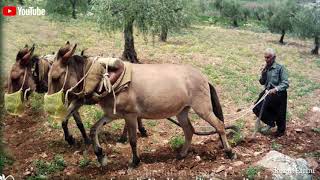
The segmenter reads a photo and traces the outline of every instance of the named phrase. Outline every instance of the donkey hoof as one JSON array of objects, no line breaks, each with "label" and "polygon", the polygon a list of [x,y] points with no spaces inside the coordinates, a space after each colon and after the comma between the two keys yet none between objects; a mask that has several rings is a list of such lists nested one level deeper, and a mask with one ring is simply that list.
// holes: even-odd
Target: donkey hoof
[{"label": "donkey hoof", "polygon": [[139,129],[141,136],[142,137],[148,137],[147,130],[146,132],[145,128],[140,128],[142,129]]},{"label": "donkey hoof", "polygon": [[116,141],[123,144],[127,142],[127,137],[126,136],[122,136]]},{"label": "donkey hoof", "polygon": [[233,160],[237,158],[237,154],[231,150],[227,151],[225,151],[226,155],[228,158]]},{"label": "donkey hoof", "polygon": [[101,167],[103,167],[107,166],[107,158],[108,157],[104,156],[100,158],[98,158],[99,164],[100,162]]},{"label": "donkey hoof", "polygon": [[140,163],[140,159],[139,158],[135,158],[132,160],[132,164],[131,162],[130,167],[134,168],[138,167],[139,163]]},{"label": "donkey hoof", "polygon": [[73,136],[70,135],[70,136],[65,139],[68,143],[70,145],[74,145],[76,141],[75,140],[73,137]]},{"label": "donkey hoof", "polygon": [[88,145],[92,144],[92,142],[90,138],[86,138],[85,140],[84,138],[84,142],[87,146]]}]

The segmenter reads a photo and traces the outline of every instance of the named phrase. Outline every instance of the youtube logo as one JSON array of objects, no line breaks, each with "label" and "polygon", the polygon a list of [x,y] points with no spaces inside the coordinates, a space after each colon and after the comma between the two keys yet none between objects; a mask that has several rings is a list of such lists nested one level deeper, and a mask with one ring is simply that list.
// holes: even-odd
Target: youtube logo
[{"label": "youtube logo", "polygon": [[14,6],[4,6],[2,10],[3,17],[4,16],[15,16],[17,12],[17,8]]}]

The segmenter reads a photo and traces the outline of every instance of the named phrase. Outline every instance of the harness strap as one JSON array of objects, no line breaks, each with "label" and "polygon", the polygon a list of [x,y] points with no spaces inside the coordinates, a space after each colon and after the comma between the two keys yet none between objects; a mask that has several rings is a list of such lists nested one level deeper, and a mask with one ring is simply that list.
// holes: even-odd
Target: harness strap
[{"label": "harness strap", "polygon": [[[70,88],[66,91],[65,100],[65,104],[68,105],[68,94],[74,90],[81,82],[85,80],[85,79],[88,75],[90,71],[91,70],[93,65],[95,62],[99,57],[95,57],[93,61],[92,62],[92,63],[87,72],[74,86]],[[83,94],[83,90],[78,93],[74,93],[77,95],[79,95]],[[63,90],[66,82],[66,77],[65,79],[65,83],[64,81]],[[68,66],[66,67],[68,68]],[[66,70],[68,71],[68,69]]]}]

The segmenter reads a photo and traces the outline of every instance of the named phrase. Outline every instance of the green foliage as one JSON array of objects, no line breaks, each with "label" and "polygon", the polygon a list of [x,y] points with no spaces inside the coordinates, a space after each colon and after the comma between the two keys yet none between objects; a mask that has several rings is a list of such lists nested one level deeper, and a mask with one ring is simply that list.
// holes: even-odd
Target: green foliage
[{"label": "green foliage", "polygon": [[176,150],[180,148],[185,142],[185,141],[184,137],[180,135],[175,135],[177,136],[173,136],[169,141],[169,144],[172,149]]},{"label": "green foliage", "polygon": [[14,161],[9,157],[8,157],[6,153],[1,150],[0,155],[0,173],[3,173],[3,170],[6,165],[12,165]]},{"label": "green foliage", "polygon": [[320,8],[316,7],[306,7],[297,13],[296,17],[294,20],[294,32],[299,36],[305,38],[314,38],[315,47],[316,48],[311,51],[313,55],[314,54],[318,54],[320,43]]},{"label": "green foliage", "polygon": [[45,176],[55,172],[62,171],[66,166],[66,164],[63,157],[64,156],[58,155],[57,154],[51,162],[47,162],[42,160],[36,160],[34,163],[34,164],[36,167],[36,176]]},{"label": "green foliage", "polygon": [[278,151],[282,148],[282,145],[277,143],[278,142],[273,141],[271,145],[272,149]]},{"label": "green foliage", "polygon": [[79,167],[83,168],[89,165],[91,161],[88,157],[87,153],[85,152],[84,151],[83,157],[79,162]]},{"label": "green foliage", "polygon": [[255,178],[255,177],[258,173],[258,172],[262,170],[262,167],[255,166],[251,166],[247,168],[246,171],[246,177],[250,180],[256,179]]},{"label": "green foliage", "polygon": [[238,22],[241,18],[242,14],[242,10],[239,2],[235,0],[225,0],[221,2],[223,3],[222,4],[221,15],[227,17],[231,19],[233,23],[233,26],[237,27],[238,26]]},{"label": "green foliage", "polygon": [[232,136],[229,140],[229,143],[233,146],[235,146],[242,142],[244,140],[244,136],[243,136],[242,132],[241,132],[245,125],[245,121],[242,119],[240,119],[236,121],[235,126],[237,127],[238,131],[236,131],[232,130]]},{"label": "green foliage", "polygon": [[268,21],[268,28],[269,28],[271,32],[281,33],[283,31],[291,31],[292,29],[292,19],[298,8],[297,4],[295,0],[285,0],[287,1],[282,1],[276,2],[269,8],[272,9],[273,9],[273,14]]},{"label": "green foliage", "polygon": [[43,110],[43,94],[33,93],[32,93],[31,97],[29,99],[31,103],[31,107],[32,111],[37,112],[42,112]]},{"label": "green foliage", "polygon": [[313,128],[312,131],[313,131],[320,134],[320,128]]},{"label": "green foliage", "polygon": [[149,120],[147,122],[146,120],[146,124],[149,126],[147,127],[155,127],[158,123],[158,121],[156,120]]},{"label": "green foliage", "polygon": [[[55,16],[59,15],[63,17],[64,16],[71,16],[73,11],[72,3],[75,2],[75,11],[77,15],[79,12],[86,13],[86,12],[88,8],[88,1],[86,0],[47,0],[45,5],[46,13],[48,13],[50,15]],[[64,18],[60,18],[60,20],[62,19]]]},{"label": "green foliage", "polygon": [[162,1],[154,0],[150,1],[140,0],[133,1],[129,0],[111,0],[107,1],[101,0],[94,0],[92,9],[96,18],[98,23],[103,28],[109,31],[122,30],[125,25],[129,22],[135,21],[134,25],[144,34],[152,34],[154,35],[160,33],[162,27],[166,27],[172,30],[177,30],[188,25],[190,22],[190,15],[188,10],[187,1],[183,0],[160,0]]},{"label": "green foliage", "polygon": [[298,11],[294,19],[294,26],[293,26],[295,34],[296,34],[301,37],[308,38],[320,37],[320,8],[312,7],[308,8],[303,8],[302,10]]}]

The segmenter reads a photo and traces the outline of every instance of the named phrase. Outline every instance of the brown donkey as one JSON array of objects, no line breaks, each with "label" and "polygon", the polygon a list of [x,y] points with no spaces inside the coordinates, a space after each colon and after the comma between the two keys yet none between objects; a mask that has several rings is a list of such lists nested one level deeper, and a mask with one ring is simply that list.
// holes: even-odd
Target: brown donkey
[{"label": "brown donkey", "polygon": [[[8,93],[13,93],[19,90],[22,85],[23,92],[30,88],[32,90],[27,93],[27,97],[33,92],[42,93],[47,92],[48,88],[48,73],[51,65],[49,61],[45,58],[40,58],[36,55],[33,55],[34,49],[34,45],[29,50],[27,44],[24,48],[19,51],[17,55],[15,65],[14,63],[9,74],[8,81]],[[86,133],[83,125],[78,111],[76,111],[72,114],[75,120],[77,125],[80,130],[86,144],[90,144],[91,142],[89,138]],[[74,144],[75,140],[71,137],[69,137],[68,142],[70,144]],[[25,75],[25,81],[23,85],[24,77]],[[52,56],[54,55],[49,55]]]},{"label": "brown donkey", "polygon": [[[84,75],[82,71],[84,64],[82,59],[87,57],[83,56],[83,51],[80,56],[76,55],[72,56],[76,48],[72,49],[70,44],[68,40],[64,47],[60,48],[57,54],[56,60],[53,62],[52,67],[49,73],[51,73],[51,78],[49,78],[49,86],[51,90],[48,94],[51,94],[60,90],[64,82],[65,71],[66,71],[64,62],[69,59],[72,59],[70,65],[68,77],[68,80],[64,88],[67,89],[78,82],[82,77]],[[70,133],[68,129],[68,120],[72,114],[84,138],[86,143],[89,144],[90,142],[87,136],[84,128],[82,124],[81,118],[77,110],[84,104],[94,104],[97,103],[89,99],[80,98],[75,95],[71,93],[69,97],[70,106],[73,107],[72,112],[68,113],[68,114],[62,121],[62,127],[64,131],[65,140],[71,145],[74,144],[75,141],[73,137]],[[142,137],[147,137],[147,132],[144,128],[140,118],[138,122],[138,127]],[[124,143],[127,138],[127,129],[125,125],[122,135],[118,141]],[[82,89],[76,87],[75,91],[78,92]],[[71,102],[78,102],[76,104]]]},{"label": "brown donkey", "polygon": [[[216,129],[221,138],[226,154],[231,158],[235,158],[236,154],[232,150],[227,140],[223,119],[222,110],[214,87],[208,82],[207,78],[196,69],[190,66],[183,65],[163,64],[132,64],[132,77],[131,82],[126,90],[119,92],[116,96],[116,102],[117,112],[113,115],[113,106],[114,100],[112,95],[110,94],[99,100],[100,105],[106,115],[95,123],[90,132],[90,136],[93,142],[94,151],[101,165],[106,165],[107,161],[98,140],[98,133],[101,126],[115,119],[125,119],[126,124],[129,132],[129,141],[131,146],[133,158],[132,165],[137,166],[140,161],[137,151],[137,139],[136,135],[137,123],[137,118],[150,119],[164,119],[169,117],[176,116],[183,130],[185,137],[185,143],[177,158],[180,159],[186,157],[191,142],[194,131],[193,127],[188,117],[188,113],[191,108],[204,120]],[[53,94],[59,91],[62,87],[66,74],[67,74],[65,90],[74,86],[85,73],[83,70],[89,68],[93,61],[79,56],[73,55],[76,45],[66,53],[66,55],[54,62],[49,73],[49,85],[48,94]],[[74,98],[68,109],[69,116],[79,106],[84,102],[90,103],[90,98],[86,97],[81,100]],[[215,118],[216,115],[219,119]]]}]

